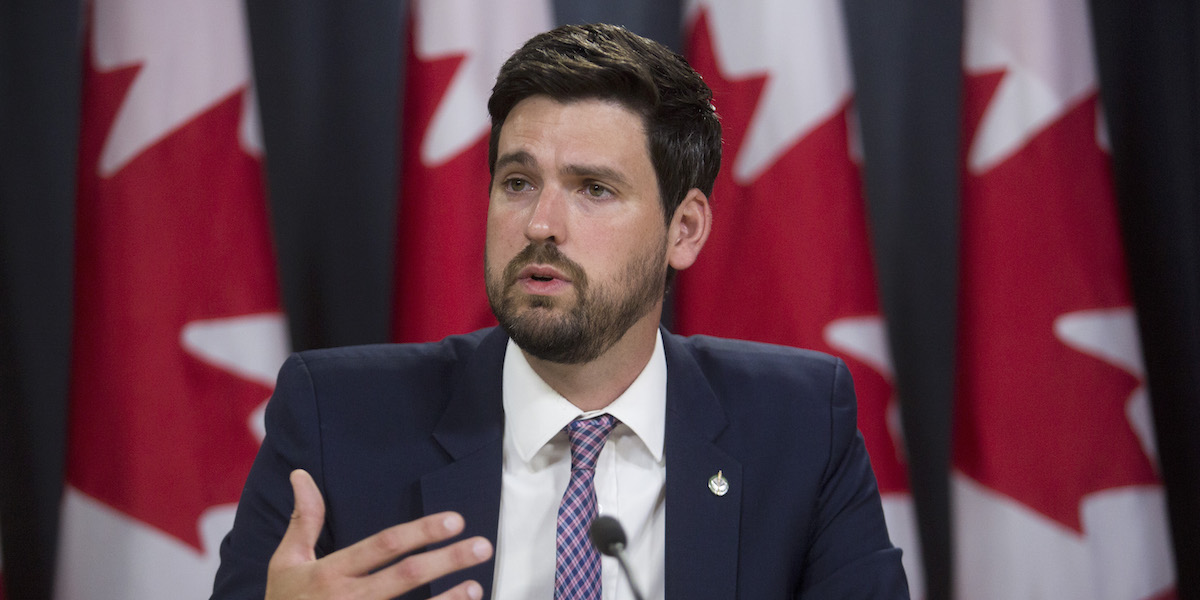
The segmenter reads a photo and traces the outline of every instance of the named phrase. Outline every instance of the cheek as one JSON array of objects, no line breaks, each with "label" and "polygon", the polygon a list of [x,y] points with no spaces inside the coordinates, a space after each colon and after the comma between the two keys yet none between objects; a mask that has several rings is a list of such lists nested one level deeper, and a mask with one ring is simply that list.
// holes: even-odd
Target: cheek
[{"label": "cheek", "polygon": [[579,247],[586,249],[574,258],[591,273],[602,278],[611,279],[623,277],[630,264],[661,259],[665,229],[660,223],[657,227],[652,224],[643,226],[635,225],[623,227],[607,227],[595,229],[589,240],[579,240]]},{"label": "cheek", "polygon": [[510,213],[503,211],[489,210],[485,238],[485,269],[490,270],[501,271],[507,266],[508,262],[522,250],[527,243],[520,220]]},{"label": "cheek", "polygon": [[486,229],[486,243],[490,249],[499,244],[507,243],[514,234],[520,234],[520,229],[513,211],[497,208],[495,203],[491,203],[487,212]]}]

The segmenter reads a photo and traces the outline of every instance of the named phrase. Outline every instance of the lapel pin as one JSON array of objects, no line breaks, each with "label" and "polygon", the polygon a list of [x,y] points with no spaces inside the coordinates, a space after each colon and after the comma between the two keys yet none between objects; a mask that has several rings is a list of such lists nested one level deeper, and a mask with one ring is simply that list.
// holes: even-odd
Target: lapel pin
[{"label": "lapel pin", "polygon": [[723,472],[719,470],[717,474],[711,477],[708,481],[708,487],[711,492],[718,497],[723,496],[729,491],[729,481],[723,476]]}]

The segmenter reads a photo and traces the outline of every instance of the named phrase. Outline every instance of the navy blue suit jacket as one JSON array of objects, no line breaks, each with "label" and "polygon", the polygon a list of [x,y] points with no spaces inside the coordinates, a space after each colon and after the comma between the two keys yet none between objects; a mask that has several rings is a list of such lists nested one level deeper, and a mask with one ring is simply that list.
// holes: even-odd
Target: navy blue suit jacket
[{"label": "navy blue suit jacket", "polygon": [[[843,362],[822,353],[700,336],[685,338],[662,332],[668,373],[664,456],[666,461],[666,596],[673,599],[866,598],[908,598],[907,585],[898,550],[889,542],[875,480],[856,422],[856,404],[850,375]],[[213,598],[263,598],[267,563],[287,526],[293,503],[288,475],[295,467],[309,470],[326,500],[326,525],[318,543],[318,557],[394,525],[446,509],[464,515],[467,534],[497,540],[504,418],[500,387],[507,336],[494,328],[429,344],[365,346],[293,354],[282,369],[266,414],[267,436],[246,483],[232,531],[223,542]],[[470,577],[482,584],[489,598],[495,564],[491,561],[446,577],[403,597],[424,599]],[[731,486],[724,497],[709,492],[708,479],[721,470]]]}]

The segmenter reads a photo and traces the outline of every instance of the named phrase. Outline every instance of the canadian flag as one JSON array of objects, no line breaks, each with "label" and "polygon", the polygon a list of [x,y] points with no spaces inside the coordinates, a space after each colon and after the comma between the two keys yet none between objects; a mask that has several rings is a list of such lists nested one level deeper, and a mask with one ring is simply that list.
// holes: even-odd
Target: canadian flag
[{"label": "canadian flag", "polygon": [[1092,44],[1086,0],[970,0],[966,3],[964,112],[966,157],[962,214],[958,400],[955,411],[954,482],[958,597],[978,599],[1078,598],[1124,600],[1174,597],[1174,574],[1144,373],[1119,232],[1091,48]]},{"label": "canadian flag", "polygon": [[859,421],[883,497],[892,542],[904,549],[904,563],[914,597],[924,596],[914,512],[908,487],[884,325],[880,315],[858,164],[853,156],[852,82],[840,4],[834,0],[810,2],[702,0],[689,4],[687,57],[714,91],[714,104],[721,118],[725,143],[722,168],[713,192],[714,229],[699,262],[678,276],[675,324],[681,333],[702,333],[813,348],[841,356],[851,369],[858,395]]},{"label": "canadian flag", "polygon": [[78,183],[75,322],[65,496],[56,595],[60,598],[203,598],[209,595],[218,560],[216,547],[232,523],[234,507],[262,435],[258,411],[270,394],[275,373],[288,351],[266,210],[255,102],[252,94],[242,1],[236,0],[97,0],[89,6]]},{"label": "canadian flag", "polygon": [[486,104],[498,70],[508,56],[532,36],[551,27],[551,10],[548,0],[412,0],[409,24],[402,124],[402,157],[398,219],[396,290],[393,339],[403,342],[428,341],[496,324],[486,300],[483,272],[483,255],[489,183],[487,150],[490,122]]}]

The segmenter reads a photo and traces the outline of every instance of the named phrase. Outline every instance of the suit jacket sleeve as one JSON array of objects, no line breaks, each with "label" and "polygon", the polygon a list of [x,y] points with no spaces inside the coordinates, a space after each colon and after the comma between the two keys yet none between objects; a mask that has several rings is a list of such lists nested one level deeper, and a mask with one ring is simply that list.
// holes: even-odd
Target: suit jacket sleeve
[{"label": "suit jacket sleeve", "polygon": [[[267,434],[253,465],[238,506],[233,528],[220,547],[221,563],[215,580],[212,599],[260,599],[264,596],[268,561],[275,550],[290,520],[293,504],[289,475],[295,468],[303,468],[310,473],[323,493],[325,488],[319,450],[320,446],[319,424],[312,382],[304,358],[294,353],[281,369],[273,396],[267,406],[265,419]],[[322,543],[318,540],[318,556]]]},{"label": "suit jacket sleeve", "polygon": [[908,598],[907,582],[900,560],[901,551],[893,547],[888,537],[877,486],[866,449],[856,421],[856,399],[850,374],[844,363],[838,360],[830,401],[830,423],[831,429],[829,456],[817,500],[801,598]]}]

